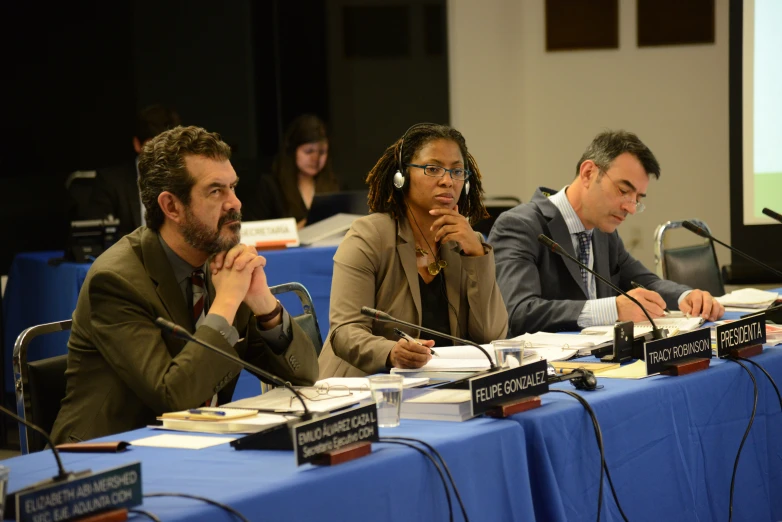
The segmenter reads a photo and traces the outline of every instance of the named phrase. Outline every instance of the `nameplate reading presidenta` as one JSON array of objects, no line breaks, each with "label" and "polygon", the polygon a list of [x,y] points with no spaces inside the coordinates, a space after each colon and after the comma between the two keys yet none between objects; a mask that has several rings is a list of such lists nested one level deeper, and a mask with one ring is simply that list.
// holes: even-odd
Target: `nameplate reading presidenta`
[{"label": "nameplate reading presidenta", "polygon": [[648,375],[659,373],[667,369],[670,363],[694,357],[710,359],[712,355],[711,344],[711,333],[709,328],[702,328],[690,332],[663,339],[648,342],[644,343],[644,358]]},{"label": "nameplate reading presidenta", "polygon": [[765,312],[754,315],[716,327],[717,343],[717,357],[721,358],[729,355],[730,351],[748,346],[766,344]]},{"label": "nameplate reading presidenta", "polygon": [[128,508],[142,504],[141,466],[139,461],[105,471],[67,481],[47,485],[37,489],[19,493],[16,498],[16,520],[24,522],[58,522],[79,519],[91,514],[111,509]]},{"label": "nameplate reading presidenta", "polygon": [[494,407],[526,397],[535,396],[548,392],[548,384],[546,375],[547,369],[547,362],[542,360],[515,368],[494,372],[470,379],[469,384],[472,399],[471,403],[472,415],[475,416],[486,412]]},{"label": "nameplate reading presidenta", "polygon": [[353,443],[365,441],[377,441],[379,437],[377,417],[377,407],[374,402],[365,406],[355,408],[323,418],[319,418],[295,425],[292,430],[293,445],[297,466],[313,461],[320,454],[330,451],[336,450]]}]

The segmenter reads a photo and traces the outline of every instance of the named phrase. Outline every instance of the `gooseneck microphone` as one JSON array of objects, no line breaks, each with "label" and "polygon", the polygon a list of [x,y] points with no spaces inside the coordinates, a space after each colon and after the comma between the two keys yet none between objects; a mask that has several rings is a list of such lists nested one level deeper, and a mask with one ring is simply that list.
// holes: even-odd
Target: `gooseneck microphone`
[{"label": "gooseneck microphone", "polygon": [[567,374],[558,374],[548,378],[548,384],[553,384],[561,382],[570,381],[575,388],[580,390],[593,391],[597,389],[597,379],[593,372],[584,368],[578,368]]},{"label": "gooseneck microphone", "polygon": [[489,361],[490,365],[490,371],[496,371],[498,368],[491,357],[482,346],[476,343],[450,335],[418,325],[395,318],[384,312],[369,307],[363,306],[361,309],[361,314],[383,322],[388,322],[400,324],[408,327],[420,330],[427,333],[449,339],[460,343],[478,348],[486,357]]},{"label": "gooseneck microphone", "polygon": [[302,404],[304,411],[304,418],[310,418],[311,414],[301,394],[292,387],[291,384],[272,374],[239,358],[195,337],[192,334],[182,327],[159,316],[155,321],[156,325],[163,330],[169,332],[175,337],[198,344],[240,365],[244,368],[264,378],[277,386],[281,386],[286,388],[292,392]]},{"label": "gooseneck microphone", "polygon": [[782,223],[782,214],[781,214],[770,209],[766,207],[762,209],[762,213],[781,223]]},{"label": "gooseneck microphone", "polygon": [[53,482],[64,480],[70,477],[74,473],[66,471],[63,465],[58,451],[49,436],[44,430],[21,417],[4,407],[0,405],[0,412],[1,412],[9,416],[18,422],[23,424],[28,427],[41,434],[49,445],[55,457],[59,472],[57,476],[52,479]]},{"label": "gooseneck microphone", "polygon": [[620,294],[626,297],[640,308],[646,316],[652,327],[652,335],[654,340],[662,339],[666,337],[666,333],[658,328],[647,311],[636,299],[590,268],[581,262],[576,258],[563,249],[560,245],[544,234],[538,235],[538,241],[552,251],[572,261],[592,274],[601,281]]},{"label": "gooseneck microphone", "polygon": [[782,278],[782,272],[781,272],[743,252],[738,250],[727,244],[715,238],[702,228],[689,221],[683,221],[682,226],[688,230],[702,237],[713,241],[723,246],[758,265],[759,265]]}]

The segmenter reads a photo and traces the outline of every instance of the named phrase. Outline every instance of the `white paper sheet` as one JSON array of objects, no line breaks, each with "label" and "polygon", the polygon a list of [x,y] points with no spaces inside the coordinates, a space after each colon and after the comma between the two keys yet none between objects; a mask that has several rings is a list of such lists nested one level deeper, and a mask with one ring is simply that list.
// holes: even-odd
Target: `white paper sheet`
[{"label": "white paper sheet", "polygon": [[231,442],[237,437],[209,437],[192,435],[162,434],[160,435],[152,436],[134,440],[129,443],[133,446],[156,447],[186,449],[201,449]]}]

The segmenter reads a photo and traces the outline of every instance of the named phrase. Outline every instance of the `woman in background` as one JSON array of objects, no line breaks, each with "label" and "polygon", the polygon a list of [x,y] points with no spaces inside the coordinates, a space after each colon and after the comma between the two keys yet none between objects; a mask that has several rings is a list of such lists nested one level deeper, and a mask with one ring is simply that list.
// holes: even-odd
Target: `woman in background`
[{"label": "woman in background", "polygon": [[261,175],[255,194],[256,204],[251,203],[252,211],[248,212],[243,209],[246,221],[295,217],[299,228],[305,226],[308,212],[316,193],[336,192],[340,188],[333,171],[328,150],[329,145],[325,124],[316,115],[304,114],[293,120],[287,128],[279,151],[272,166],[273,175]]},{"label": "woman in background", "polygon": [[[394,324],[376,321],[359,313],[362,306],[373,307],[405,321],[479,343],[506,338],[508,315],[495,279],[494,251],[469,224],[486,216],[480,172],[460,132],[446,125],[424,123],[413,126],[398,140],[388,148],[368,175],[370,215],[356,219],[335,254],[330,306],[330,333],[319,358],[320,378],[364,375],[387,371],[392,367],[419,368],[431,359],[430,347],[454,344],[442,338],[422,334],[420,343],[410,342],[395,335]],[[416,329],[407,334],[419,336]]]}]

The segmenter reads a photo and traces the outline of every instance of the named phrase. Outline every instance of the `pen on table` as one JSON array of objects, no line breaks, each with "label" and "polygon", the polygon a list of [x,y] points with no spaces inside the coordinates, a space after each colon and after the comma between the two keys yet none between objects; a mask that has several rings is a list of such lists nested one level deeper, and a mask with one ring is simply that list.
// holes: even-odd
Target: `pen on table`
[{"label": "pen on table", "polygon": [[[633,288],[646,289],[644,286],[640,284],[633,281],[631,281],[631,286],[632,284]],[[667,307],[665,309],[664,307],[664,312],[667,316],[668,315],[671,313]]]},{"label": "pen on table", "polygon": [[225,416],[225,412],[223,411],[205,410],[199,409],[195,408],[197,409],[189,409],[188,412],[192,414],[207,415],[221,416]]},{"label": "pen on table", "polygon": [[[397,328],[393,328],[396,335],[421,346],[425,346],[424,345],[408,334],[404,332]],[[440,357],[434,350],[430,348],[431,355]]]}]

